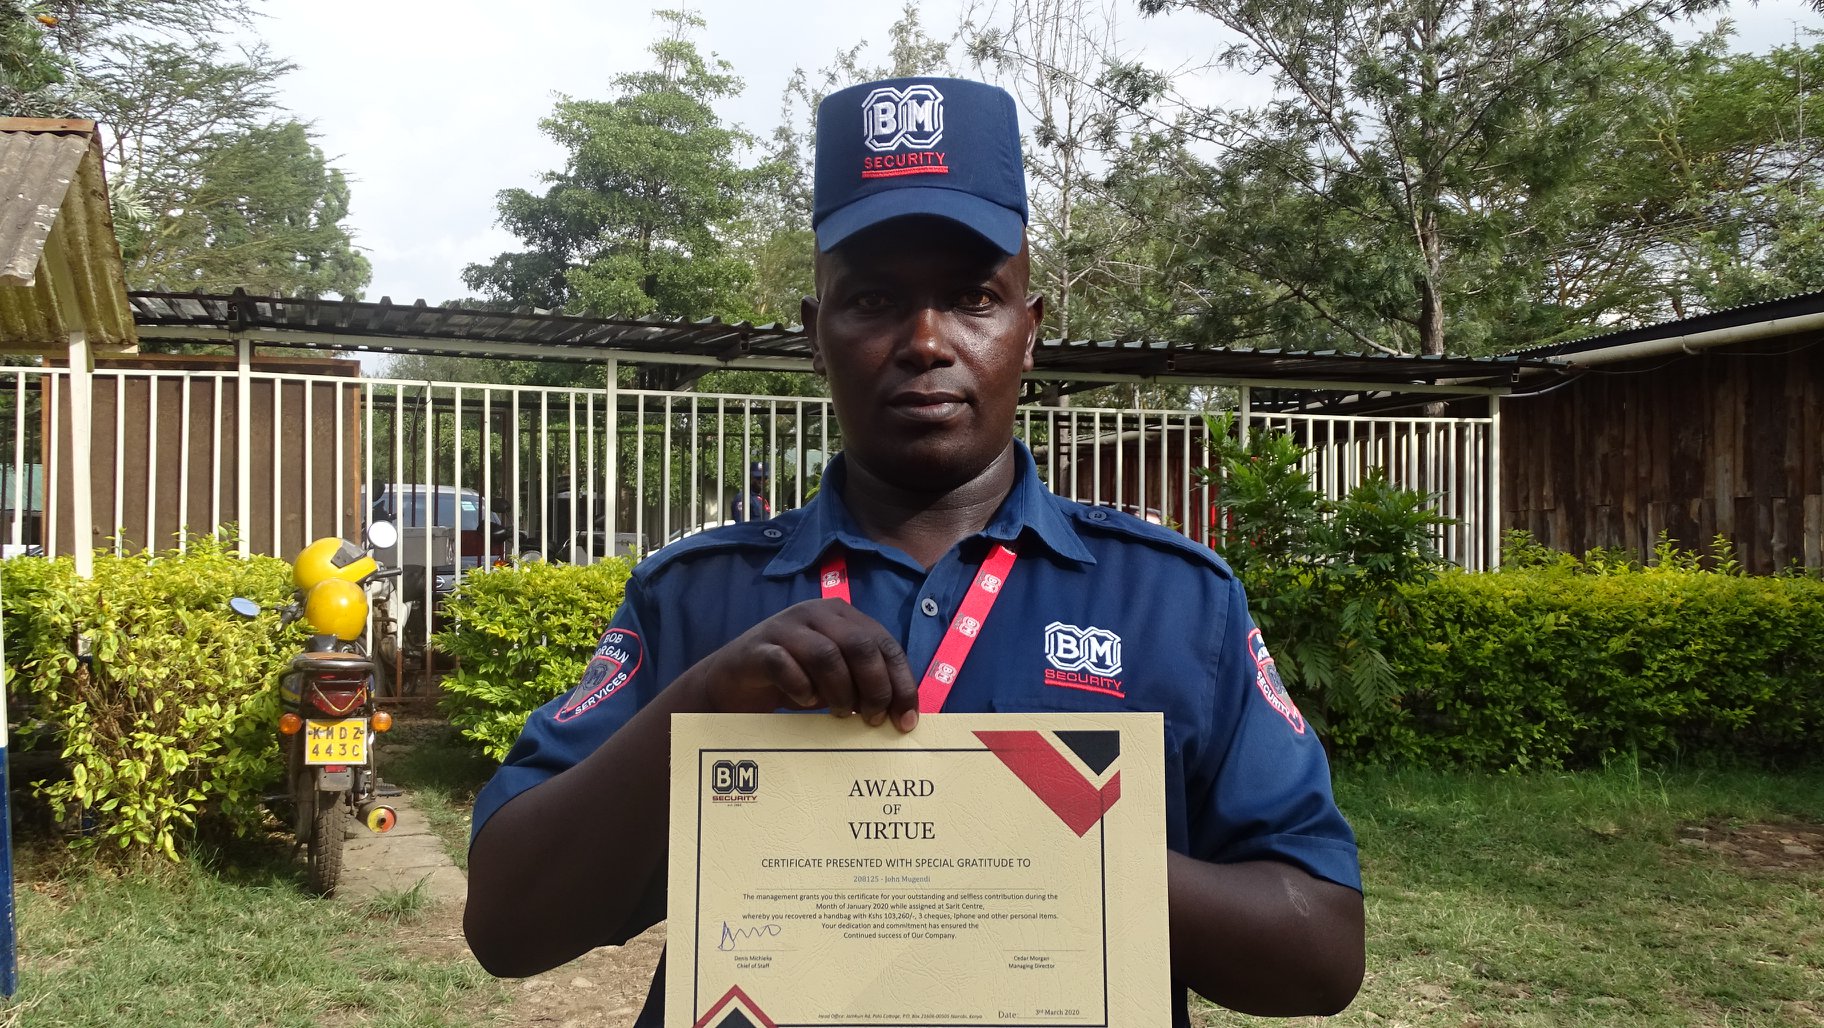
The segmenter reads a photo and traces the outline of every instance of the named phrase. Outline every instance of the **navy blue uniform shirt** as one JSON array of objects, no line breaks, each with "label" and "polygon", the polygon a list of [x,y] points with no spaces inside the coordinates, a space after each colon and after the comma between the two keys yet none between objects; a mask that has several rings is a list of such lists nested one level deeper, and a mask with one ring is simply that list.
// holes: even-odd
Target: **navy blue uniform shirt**
[{"label": "navy blue uniform shirt", "polygon": [[[700,534],[668,546],[634,571],[621,606],[577,688],[534,712],[499,772],[477,797],[473,831],[513,797],[581,761],[684,670],[764,619],[795,603],[821,596],[818,571],[832,546],[846,551],[853,604],[900,640],[915,680],[923,673],[992,541],[1012,542],[1019,556],[945,704],[944,712],[1160,711],[1165,723],[1167,846],[1209,862],[1275,859],[1350,888],[1361,889],[1353,832],[1333,803],[1327,762],[1321,744],[1284,691],[1237,580],[1214,552],[1176,533],[1117,511],[1063,500],[1046,490],[1025,447],[1016,444],[1019,469],[1015,486],[983,533],[962,541],[928,571],[900,550],[868,540],[842,504],[842,459],[833,462],[814,501],[766,522],[750,522]],[[659,1025],[664,989],[657,982],[637,1025]],[[1181,988],[1174,999],[1174,1025],[1189,1025]]]}]

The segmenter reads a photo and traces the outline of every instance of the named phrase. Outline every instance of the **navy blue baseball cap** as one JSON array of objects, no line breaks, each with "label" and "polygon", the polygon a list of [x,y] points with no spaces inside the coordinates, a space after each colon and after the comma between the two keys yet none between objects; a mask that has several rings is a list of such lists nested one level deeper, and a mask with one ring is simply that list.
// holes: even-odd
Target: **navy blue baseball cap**
[{"label": "navy blue baseball cap", "polygon": [[879,81],[846,88],[825,98],[819,107],[816,134],[813,226],[819,251],[829,251],[854,234],[892,218],[914,215],[936,216],[960,223],[1011,256],[1021,249],[1028,209],[1017,112],[1013,98],[1006,91],[983,83],[949,78],[914,77]]}]

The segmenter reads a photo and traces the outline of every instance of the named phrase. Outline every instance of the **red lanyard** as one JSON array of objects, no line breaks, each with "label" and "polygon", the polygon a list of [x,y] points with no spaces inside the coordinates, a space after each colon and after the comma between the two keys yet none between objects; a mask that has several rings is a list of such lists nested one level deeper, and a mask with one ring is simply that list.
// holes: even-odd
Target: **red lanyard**
[{"label": "red lanyard", "polygon": [[[1017,558],[1013,550],[998,542],[987,556],[947,630],[919,684],[919,708],[921,713],[934,713],[941,710],[968,655]],[[823,597],[851,601],[845,555],[839,548],[833,550],[821,568],[820,579]]]}]

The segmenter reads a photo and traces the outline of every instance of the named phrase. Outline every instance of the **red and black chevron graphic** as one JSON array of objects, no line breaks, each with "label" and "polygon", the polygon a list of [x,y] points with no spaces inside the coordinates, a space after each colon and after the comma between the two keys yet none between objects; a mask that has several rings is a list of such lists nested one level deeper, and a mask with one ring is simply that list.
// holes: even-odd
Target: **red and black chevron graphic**
[{"label": "red and black chevron graphic", "polygon": [[776,1024],[766,1016],[738,986],[734,986],[695,1023],[694,1028],[777,1028]]},{"label": "red and black chevron graphic", "polygon": [[1080,837],[1100,820],[1120,797],[1120,774],[1117,770],[1099,787],[1058,748],[1061,743],[1095,776],[1100,777],[1118,760],[1121,733],[1112,730],[1050,731],[980,731],[973,733],[994,754]]}]

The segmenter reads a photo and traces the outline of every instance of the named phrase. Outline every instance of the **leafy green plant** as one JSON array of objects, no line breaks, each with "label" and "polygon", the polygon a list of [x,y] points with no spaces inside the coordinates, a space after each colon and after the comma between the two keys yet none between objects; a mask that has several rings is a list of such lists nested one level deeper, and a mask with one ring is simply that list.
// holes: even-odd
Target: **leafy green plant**
[{"label": "leafy green plant", "polygon": [[1425,765],[1500,768],[1593,766],[1619,759],[1776,763],[1805,757],[1824,739],[1824,581],[1801,577],[1744,576],[1726,544],[1703,556],[1662,543],[1648,566],[1599,554],[1550,558],[1538,553],[1492,574],[1451,573],[1400,588],[1405,614],[1399,631],[1382,630],[1399,685],[1396,703],[1353,711],[1333,727],[1334,745],[1360,759]]},{"label": "leafy green plant", "polygon": [[1388,633],[1400,630],[1407,617],[1402,586],[1430,579],[1443,564],[1431,540],[1434,529],[1451,521],[1430,509],[1432,497],[1394,485],[1377,469],[1340,500],[1327,500],[1300,465],[1308,451],[1282,433],[1257,432],[1240,442],[1232,413],[1208,419],[1215,467],[1199,469],[1202,480],[1218,487],[1219,509],[1214,543],[1248,589],[1252,614],[1272,648],[1282,674],[1310,721],[1325,730],[1335,718],[1393,704],[1401,683],[1386,655]]},{"label": "leafy green plant", "polygon": [[586,566],[537,562],[477,571],[466,576],[445,606],[452,627],[437,636],[437,644],[458,661],[458,671],[443,682],[444,708],[465,737],[478,743],[491,758],[502,759],[522,730],[527,716],[543,703],[576,686],[601,635],[620,603],[632,564],[617,557]]},{"label": "leafy green plant", "polygon": [[[240,559],[223,537],[192,537],[186,552],[97,554],[91,579],[78,578],[70,559],[15,558],[0,564],[8,661],[7,683],[19,748],[48,747],[56,752],[59,771],[28,783],[58,819],[78,829],[72,844],[140,855],[156,852],[176,860],[178,848],[205,815],[220,815],[229,826],[243,830],[257,822],[262,789],[276,776],[277,673],[305,637],[302,624],[280,631],[276,609],[291,593],[289,564],[273,558]],[[251,622],[232,613],[227,602],[236,594],[260,601],[269,611]]]}]

